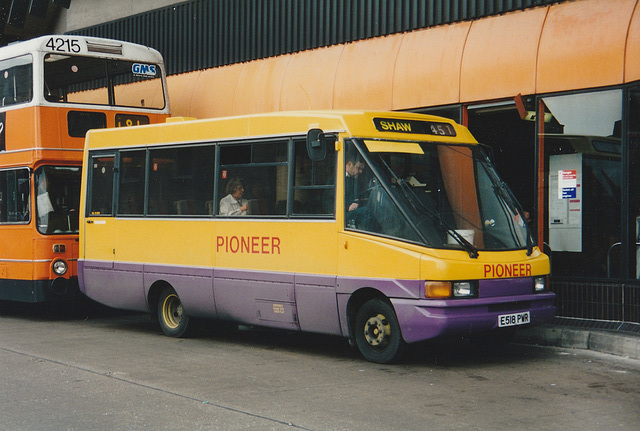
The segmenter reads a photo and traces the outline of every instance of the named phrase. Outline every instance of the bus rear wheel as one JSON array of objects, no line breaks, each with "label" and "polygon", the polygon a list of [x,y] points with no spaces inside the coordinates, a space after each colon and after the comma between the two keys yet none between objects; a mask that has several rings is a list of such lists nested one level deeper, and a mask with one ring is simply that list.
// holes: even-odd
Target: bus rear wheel
[{"label": "bus rear wheel", "polygon": [[186,335],[189,328],[189,318],[184,312],[183,306],[178,296],[174,290],[170,288],[164,288],[161,293],[158,300],[157,315],[160,326],[165,335],[173,337],[182,337]]},{"label": "bus rear wheel", "polygon": [[391,304],[381,299],[376,298],[365,302],[359,309],[356,315],[354,333],[356,344],[359,350],[365,359],[371,362],[385,364],[390,363],[399,358],[404,351],[404,343],[397,318],[394,310]]}]

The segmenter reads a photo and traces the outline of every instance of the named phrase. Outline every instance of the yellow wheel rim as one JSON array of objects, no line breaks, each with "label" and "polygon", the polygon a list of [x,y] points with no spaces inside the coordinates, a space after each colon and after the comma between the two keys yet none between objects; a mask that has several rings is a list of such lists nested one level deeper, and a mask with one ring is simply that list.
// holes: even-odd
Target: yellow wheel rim
[{"label": "yellow wheel rim", "polygon": [[163,321],[168,328],[172,329],[176,329],[180,324],[182,320],[183,308],[178,296],[174,294],[169,294],[165,299],[163,303],[162,310]]},{"label": "yellow wheel rim", "polygon": [[377,347],[383,347],[388,344],[391,333],[391,327],[388,321],[384,315],[378,313],[378,315],[370,317],[364,325],[364,333],[365,339],[369,345]]}]

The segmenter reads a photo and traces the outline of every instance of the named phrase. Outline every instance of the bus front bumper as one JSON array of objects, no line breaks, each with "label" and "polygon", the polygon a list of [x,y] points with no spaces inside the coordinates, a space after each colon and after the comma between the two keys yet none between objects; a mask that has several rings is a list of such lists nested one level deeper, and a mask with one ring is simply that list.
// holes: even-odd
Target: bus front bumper
[{"label": "bus front bumper", "polygon": [[499,329],[516,328],[521,328],[545,322],[553,318],[557,313],[554,305],[555,293],[547,293],[503,297],[435,300],[390,299],[396,312],[404,340],[408,343],[412,343],[443,336],[480,334]]}]

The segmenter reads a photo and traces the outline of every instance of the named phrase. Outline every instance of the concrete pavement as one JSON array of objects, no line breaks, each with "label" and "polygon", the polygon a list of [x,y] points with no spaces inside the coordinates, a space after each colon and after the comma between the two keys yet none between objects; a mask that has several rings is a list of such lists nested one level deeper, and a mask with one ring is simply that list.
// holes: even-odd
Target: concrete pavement
[{"label": "concrete pavement", "polygon": [[590,350],[633,359],[640,359],[640,332],[607,330],[576,326],[572,326],[567,319],[557,318],[551,323],[521,330],[517,334],[515,341],[519,343]]}]

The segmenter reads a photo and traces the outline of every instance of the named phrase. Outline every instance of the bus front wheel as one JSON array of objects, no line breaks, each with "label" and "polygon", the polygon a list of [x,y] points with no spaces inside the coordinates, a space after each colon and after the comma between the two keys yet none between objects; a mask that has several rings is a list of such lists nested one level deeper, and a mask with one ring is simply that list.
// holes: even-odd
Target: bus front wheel
[{"label": "bus front wheel", "polygon": [[397,318],[394,310],[391,304],[381,299],[375,298],[364,303],[359,309],[356,315],[354,333],[356,344],[359,350],[365,359],[372,362],[385,364],[390,363],[399,358],[404,351],[404,343]]},{"label": "bus front wheel", "polygon": [[173,337],[182,337],[186,335],[189,324],[189,318],[184,312],[183,306],[178,296],[174,290],[170,288],[164,288],[160,294],[158,302],[157,315],[160,326],[165,335]]}]

